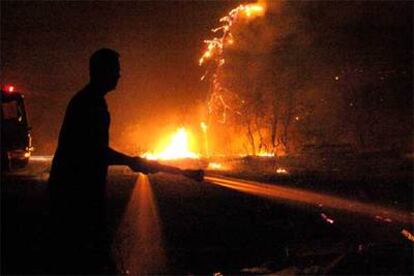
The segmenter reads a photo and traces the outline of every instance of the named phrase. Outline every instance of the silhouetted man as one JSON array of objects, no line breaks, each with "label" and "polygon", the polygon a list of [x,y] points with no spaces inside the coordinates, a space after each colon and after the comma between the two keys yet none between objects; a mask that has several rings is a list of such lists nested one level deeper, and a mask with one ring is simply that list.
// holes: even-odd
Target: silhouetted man
[{"label": "silhouetted man", "polygon": [[53,160],[49,181],[51,203],[53,247],[52,256],[55,273],[90,273],[99,274],[111,272],[104,268],[110,264],[110,238],[106,236],[105,213],[105,190],[108,165],[128,165],[132,170],[147,173],[162,171],[185,175],[201,181],[203,176],[202,171],[183,171],[177,168],[161,165],[157,162],[145,161],[141,158],[128,156],[109,148],[109,133],[110,117],[104,96],[116,88],[120,75],[119,54],[113,50],[104,48],[97,51],[90,57],[90,82],[72,98],[67,108],[64,120],[60,132],[58,144]]},{"label": "silhouetted man", "polygon": [[138,159],[118,152],[109,147],[109,131],[110,117],[104,97],[107,93],[115,89],[120,77],[119,54],[111,49],[100,49],[94,53],[90,59],[90,82],[72,98],[67,108],[62,127],[60,132],[58,146],[54,157],[49,181],[52,192],[70,194],[81,200],[101,202],[103,198],[108,165],[124,165],[135,166]]},{"label": "silhouetted man", "polygon": [[[114,150],[109,147],[109,134],[110,116],[104,96],[116,88],[120,75],[119,54],[111,49],[100,49],[91,56],[89,65],[90,73],[90,82],[72,98],[67,108],[60,134],[57,148],[53,161],[49,181],[50,195],[54,225],[55,242],[59,243],[57,253],[62,253],[58,264],[67,261],[69,266],[60,268],[69,272],[96,272],[96,262],[105,262],[103,256],[109,253],[109,246],[106,242],[104,217],[105,205],[105,188],[108,165],[127,165],[139,171],[139,158],[127,156]],[[108,264],[100,264],[104,266]]]}]

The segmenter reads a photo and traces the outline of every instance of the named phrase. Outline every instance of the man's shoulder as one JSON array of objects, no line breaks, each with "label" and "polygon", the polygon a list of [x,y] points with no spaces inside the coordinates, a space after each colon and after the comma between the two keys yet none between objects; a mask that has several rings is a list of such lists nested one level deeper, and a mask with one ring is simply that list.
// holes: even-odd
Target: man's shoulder
[{"label": "man's shoulder", "polygon": [[93,91],[87,86],[84,87],[84,88],[79,91],[74,95],[70,101],[70,106],[83,106],[85,107],[90,105],[94,105],[97,103],[96,102]]},{"label": "man's shoulder", "polygon": [[100,112],[107,112],[107,106],[106,102],[104,98],[99,96],[90,88],[87,86],[76,93],[71,100],[69,104],[68,109],[77,112],[93,112],[91,113]]},{"label": "man's shoulder", "polygon": [[87,87],[89,86],[85,86],[85,87],[75,93],[76,94],[72,97],[71,102],[81,102],[87,100],[88,100],[90,94],[91,94],[89,90],[91,90]]}]

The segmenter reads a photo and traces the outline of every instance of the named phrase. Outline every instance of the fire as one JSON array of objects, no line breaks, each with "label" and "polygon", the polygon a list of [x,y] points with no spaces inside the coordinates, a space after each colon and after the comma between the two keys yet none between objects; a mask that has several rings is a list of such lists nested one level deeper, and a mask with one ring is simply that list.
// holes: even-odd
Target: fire
[{"label": "fire", "polygon": [[275,171],[279,174],[288,174],[287,170],[283,168],[279,168]]},{"label": "fire", "polygon": [[260,152],[256,154],[256,156],[263,157],[273,157],[276,155],[272,152],[260,151]]},{"label": "fire", "polygon": [[200,124],[201,130],[202,128],[203,133],[207,132],[207,128],[208,128],[207,124],[205,122],[201,122]]},{"label": "fire", "polygon": [[246,5],[240,5],[236,8],[230,11],[228,15],[220,19],[220,22],[224,22],[224,24],[218,27],[211,30],[214,34],[215,33],[222,30],[222,36],[213,38],[213,39],[204,41],[207,45],[207,49],[199,60],[199,65],[202,65],[206,60],[215,56],[219,59],[219,64],[222,63],[224,64],[224,60],[220,56],[222,55],[225,42],[230,45],[234,43],[233,35],[230,30],[235,21],[240,17],[244,16],[249,18],[253,18],[263,16],[265,12],[265,7],[260,4],[248,4]]},{"label": "fire", "polygon": [[251,4],[249,5],[241,6],[241,9],[247,17],[256,16],[262,16],[264,13],[264,8],[262,5],[258,4]]},{"label": "fire", "polygon": [[234,45],[236,42],[232,33],[232,26],[237,23],[237,24],[252,20],[258,17],[264,16],[265,12],[265,6],[256,2],[255,4],[243,4],[231,10],[226,16],[222,17],[219,21],[221,24],[220,26],[211,30],[214,34],[219,33],[214,38],[203,41],[207,45],[206,49],[199,59],[199,65],[201,66],[208,62],[209,62],[205,73],[201,78],[201,80],[207,80],[212,84],[208,104],[209,113],[212,113],[214,109],[222,110],[222,119],[219,121],[224,123],[226,120],[226,111],[231,110],[229,106],[224,99],[222,92],[228,90],[221,84],[219,76],[222,67],[226,62],[224,53],[226,47]]},{"label": "fire", "polygon": [[221,164],[217,162],[209,162],[208,167],[208,169],[213,170],[218,170],[222,169],[222,164]]},{"label": "fire", "polygon": [[404,228],[401,232],[401,234],[409,240],[413,242],[414,242],[414,235],[407,230],[405,229]]},{"label": "fire", "polygon": [[157,153],[149,152],[144,153],[141,157],[152,160],[169,160],[189,158],[195,159],[199,158],[199,155],[191,151],[189,146],[190,142],[189,135],[185,128],[179,128],[172,136],[168,145],[162,150]]}]

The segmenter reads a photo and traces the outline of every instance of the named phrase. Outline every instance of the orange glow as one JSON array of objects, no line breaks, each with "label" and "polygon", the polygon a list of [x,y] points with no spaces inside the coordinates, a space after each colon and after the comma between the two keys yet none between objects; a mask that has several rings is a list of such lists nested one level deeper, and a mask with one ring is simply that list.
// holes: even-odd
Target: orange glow
[{"label": "orange glow", "polygon": [[209,162],[208,167],[208,169],[213,170],[218,170],[222,169],[223,165],[222,167],[222,164],[215,162]]},{"label": "orange glow", "polygon": [[225,42],[229,45],[234,44],[234,40],[230,29],[236,19],[240,16],[244,16],[247,18],[252,19],[264,15],[265,11],[265,7],[262,5],[257,3],[255,4],[239,5],[238,7],[230,11],[228,15],[220,19],[220,22],[225,22],[222,26],[212,29],[212,32],[217,33],[215,32],[221,31],[223,32],[223,36],[219,38],[215,38],[211,40],[206,40],[203,42],[207,44],[207,48],[199,60],[199,65],[202,65],[206,59],[215,58],[219,59],[224,65],[224,60],[220,56],[222,55]]},{"label": "orange glow", "polygon": [[169,142],[162,150],[155,152],[148,152],[144,153],[142,157],[152,160],[171,160],[189,158],[195,159],[199,158],[199,155],[195,153],[190,150],[190,141],[189,134],[185,128],[179,128],[172,136]]},{"label": "orange glow", "polygon": [[283,168],[279,168],[275,171],[279,174],[288,174],[287,170]]},{"label": "orange glow", "polygon": [[[199,79],[211,81],[212,88],[209,95],[208,106],[209,113],[213,113],[213,110],[218,110],[222,114],[219,122],[225,123],[226,119],[226,112],[231,110],[230,106],[227,104],[222,92],[227,90],[222,84],[219,76],[223,66],[227,61],[225,58],[225,50],[226,46],[230,47],[237,42],[232,33],[235,24],[239,26],[244,24],[249,21],[260,16],[264,16],[266,10],[264,5],[259,3],[252,4],[240,5],[233,9],[225,16],[219,19],[220,26],[212,29],[211,32],[219,34],[214,36],[214,38],[203,41],[207,46],[199,60],[199,65],[202,66],[205,62],[209,61],[211,66],[207,66],[204,75]],[[243,98],[239,100],[243,102]]]},{"label": "orange glow", "polygon": [[273,157],[275,156],[274,153],[271,152],[261,151],[260,152],[256,154],[256,156],[263,157]]},{"label": "orange glow", "polygon": [[405,229],[404,228],[401,232],[402,235],[412,242],[414,242],[414,235],[407,230]]},{"label": "orange glow", "polygon": [[208,127],[206,123],[205,122],[201,122],[200,126],[203,132],[206,132]]},{"label": "orange glow", "polygon": [[241,9],[247,17],[257,16],[261,16],[264,14],[265,10],[263,6],[259,4],[252,4],[243,6],[241,6]]},{"label": "orange glow", "polygon": [[15,87],[11,85],[7,85],[4,89],[8,92],[10,92],[10,93],[15,91]]}]

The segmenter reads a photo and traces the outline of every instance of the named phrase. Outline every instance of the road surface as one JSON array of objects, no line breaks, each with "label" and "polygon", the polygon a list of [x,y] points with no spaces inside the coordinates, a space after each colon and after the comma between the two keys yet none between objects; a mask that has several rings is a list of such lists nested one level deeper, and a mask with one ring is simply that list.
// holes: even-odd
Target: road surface
[{"label": "road surface", "polygon": [[[199,183],[177,176],[160,173],[149,177],[132,173],[127,168],[115,167],[110,170],[108,185],[108,225],[113,235],[113,256],[119,273],[131,275],[153,273],[184,274],[219,273],[228,274],[277,272],[281,273],[314,274],[322,273],[337,274],[413,274],[412,256],[413,244],[401,232],[413,233],[412,212],[352,201],[314,192],[291,189],[282,185],[266,185],[259,183],[225,179],[218,177],[208,177],[205,182]],[[2,261],[2,274],[44,273],[48,263],[45,252],[47,237],[46,224],[48,213],[46,192],[50,158],[35,157],[26,169],[2,176],[2,222]]]}]

